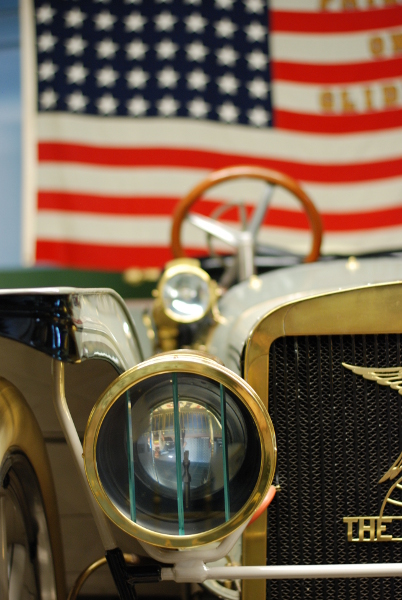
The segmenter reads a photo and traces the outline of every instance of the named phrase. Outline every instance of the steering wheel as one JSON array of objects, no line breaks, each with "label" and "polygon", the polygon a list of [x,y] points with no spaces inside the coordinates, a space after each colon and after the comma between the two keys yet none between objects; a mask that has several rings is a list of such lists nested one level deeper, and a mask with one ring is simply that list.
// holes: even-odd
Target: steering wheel
[{"label": "steering wheel", "polygon": [[[272,186],[279,185],[293,194],[301,203],[308,217],[312,231],[312,241],[310,253],[302,261],[306,263],[313,262],[319,257],[322,235],[322,225],[320,216],[312,201],[294,179],[276,170],[251,166],[234,166],[213,172],[186,195],[176,207],[173,217],[171,236],[171,249],[175,258],[186,257],[185,252],[181,243],[181,232],[184,219],[188,216],[188,211],[204,192],[216,185],[229,180],[241,178],[252,178],[264,181]],[[249,235],[255,236],[264,219],[271,194],[269,194],[263,206],[257,206],[251,220],[248,224]],[[194,225],[199,227],[211,235],[216,235],[217,229],[210,218],[194,215],[192,221]],[[221,224],[220,228],[230,229]]]}]

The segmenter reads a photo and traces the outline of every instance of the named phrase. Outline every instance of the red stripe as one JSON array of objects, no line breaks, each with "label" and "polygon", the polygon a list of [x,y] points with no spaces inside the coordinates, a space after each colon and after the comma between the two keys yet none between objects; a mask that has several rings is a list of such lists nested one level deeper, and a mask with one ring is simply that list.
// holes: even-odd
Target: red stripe
[{"label": "red stripe", "polygon": [[[121,271],[131,267],[163,267],[165,263],[173,258],[170,249],[165,247],[145,247],[111,246],[60,241],[49,241],[38,239],[36,245],[36,262],[41,264],[92,269],[98,270]],[[193,256],[200,255],[199,251],[193,250]]]},{"label": "red stripe", "polygon": [[[397,5],[392,7],[364,10],[349,10],[340,12],[324,11],[318,12],[272,11],[270,14],[270,28],[273,32],[328,33],[355,32],[395,27],[402,24],[402,6]],[[329,9],[331,6],[331,0],[327,4]]]},{"label": "red stripe", "polygon": [[[322,183],[339,183],[374,180],[398,176],[402,173],[402,158],[398,159],[347,164],[311,164],[291,161],[231,154],[225,154],[187,149],[183,150],[174,149],[124,148],[103,148],[71,144],[62,144],[41,142],[39,146],[40,162],[68,162],[82,164],[123,167],[155,167],[194,168],[213,170],[240,164],[244,164],[270,168],[282,171],[300,181]],[[295,128],[303,131],[303,119],[311,120],[311,126],[321,134],[320,123],[324,129],[326,123],[332,123],[331,134],[335,127],[334,122],[339,123],[340,129],[345,117],[316,117],[309,115],[297,115],[282,111],[275,114],[282,128],[290,128],[289,124]],[[349,123],[358,117],[347,117]]]},{"label": "red stripe", "polygon": [[276,110],[274,114],[275,127],[295,131],[301,131],[311,133],[336,134],[371,131],[389,129],[402,126],[402,109],[391,109],[387,111],[366,113],[364,114],[353,113],[342,115],[335,114],[331,115],[322,115],[295,113],[288,111]]},{"label": "red stripe", "polygon": [[[50,210],[64,212],[85,212],[95,214],[138,216],[155,216],[170,217],[174,208],[178,202],[177,198],[135,197],[128,198],[89,196],[43,192],[39,193],[39,210]],[[357,211],[350,213],[321,213],[325,231],[337,232],[384,228],[402,224],[402,206],[370,211]],[[305,230],[310,229],[305,214],[299,211],[273,207],[268,211],[265,223],[271,226]],[[196,213],[208,215],[223,203],[217,200],[199,200],[196,205]],[[238,221],[237,209],[233,208],[225,213],[225,221]],[[247,205],[248,217],[252,210],[252,205]]]},{"label": "red stripe", "polygon": [[402,57],[395,57],[397,58],[372,60],[368,62],[356,63],[334,64],[313,64],[282,62],[273,60],[271,64],[273,81],[289,81],[316,84],[333,84],[365,82],[400,77],[402,72]]}]

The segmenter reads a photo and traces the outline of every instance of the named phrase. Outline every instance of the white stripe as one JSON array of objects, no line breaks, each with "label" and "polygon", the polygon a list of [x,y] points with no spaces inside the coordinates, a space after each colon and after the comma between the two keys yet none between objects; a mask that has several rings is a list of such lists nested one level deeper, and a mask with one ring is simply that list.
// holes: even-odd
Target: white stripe
[{"label": "white stripe", "polygon": [[383,41],[383,51],[380,58],[389,58],[395,56],[391,37],[393,33],[401,33],[401,27],[360,33],[352,33],[346,32],[338,34],[330,33],[321,34],[289,33],[272,33],[270,39],[271,56],[274,61],[281,61],[299,63],[322,64],[344,64],[372,61],[377,59],[370,48],[373,38],[380,37]]},{"label": "white stripe", "polygon": [[[170,218],[145,218],[109,217],[75,214],[74,213],[61,215],[50,211],[41,213],[38,219],[38,239],[43,240],[107,244],[118,246],[154,246],[167,247],[170,243]],[[329,233],[324,236],[323,253],[356,253],[374,250],[389,250],[401,248],[402,227],[395,227],[361,232]],[[311,243],[311,234],[307,232],[267,227],[262,232],[260,239],[263,243],[285,248],[296,252],[307,253]],[[204,234],[194,228],[185,227],[183,234],[183,245],[195,248],[204,248]]]},{"label": "white stripe", "polygon": [[[208,175],[210,171],[179,169],[164,169],[100,168],[84,166],[72,166],[59,163],[39,167],[39,191],[46,191],[79,193],[106,196],[138,197],[137,196],[181,198],[188,194],[193,187],[199,183]],[[402,179],[399,177],[361,183],[329,184],[301,183],[302,187],[317,206],[318,210],[326,212],[351,212],[377,209],[401,205],[402,201]],[[205,197],[254,204],[261,198],[264,184],[250,179],[239,179],[214,187]],[[296,208],[295,200],[290,200],[287,193],[278,188],[275,192],[274,202],[284,207]]]},{"label": "white stripe", "polygon": [[356,85],[350,85],[346,84],[341,86],[328,85],[324,86],[278,82],[273,87],[273,97],[276,108],[300,113],[319,114],[323,115],[330,114],[348,114],[352,111],[358,113],[365,113],[375,110],[385,110],[389,108],[400,108],[402,104],[402,79],[392,79],[379,82],[369,82]]},{"label": "white stripe", "polygon": [[110,117],[84,116],[69,114],[41,113],[38,118],[39,140],[105,146],[106,142],[109,147],[136,148],[163,148],[192,149],[242,155],[249,155],[255,158],[271,158],[314,164],[339,163],[348,164],[357,160],[362,162],[366,161],[388,159],[402,155],[402,128],[386,131],[330,136],[288,132],[275,130],[259,130],[248,127],[177,119],[132,119],[124,117]]},{"label": "white stripe", "polygon": [[[271,10],[283,11],[318,12],[323,9],[327,11],[341,12],[345,12],[345,0],[269,0],[269,5]],[[384,0],[355,0],[356,9],[361,10],[373,8],[385,8],[386,6]],[[396,0],[396,3],[402,3],[402,0]],[[348,10],[351,12],[352,8]]]}]

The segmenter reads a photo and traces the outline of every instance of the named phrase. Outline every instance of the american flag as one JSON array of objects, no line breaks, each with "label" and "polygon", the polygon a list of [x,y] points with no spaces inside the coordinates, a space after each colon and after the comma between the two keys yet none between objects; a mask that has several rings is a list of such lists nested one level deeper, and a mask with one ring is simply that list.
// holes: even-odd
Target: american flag
[{"label": "american flag", "polygon": [[[35,20],[36,89],[24,92],[35,152],[28,168],[31,184],[26,186],[26,260],[31,262],[119,270],[132,266],[160,266],[171,257],[169,246],[171,215],[180,198],[214,169],[243,164],[275,168],[297,179],[322,213],[325,232],[323,251],[327,253],[349,253],[402,248],[402,4],[396,0],[271,0],[268,4],[260,0],[37,0],[23,0],[23,10]],[[283,190],[277,190],[262,233],[264,241],[302,253],[310,241],[307,221],[296,202]],[[251,207],[262,193],[257,183],[243,180],[212,190],[199,206],[203,213],[220,202],[244,202]],[[189,228],[184,231],[184,245],[195,254],[206,244],[201,233]],[[25,39],[25,56],[32,61],[33,49]]]}]

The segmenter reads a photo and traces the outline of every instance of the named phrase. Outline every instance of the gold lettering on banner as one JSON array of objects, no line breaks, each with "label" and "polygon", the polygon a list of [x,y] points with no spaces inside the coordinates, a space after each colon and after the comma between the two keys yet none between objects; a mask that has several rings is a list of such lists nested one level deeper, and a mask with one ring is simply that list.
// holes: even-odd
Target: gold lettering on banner
[{"label": "gold lettering on banner", "polygon": [[318,99],[318,107],[323,113],[340,114],[362,113],[374,111],[381,111],[402,106],[402,81],[394,80],[395,84],[390,83],[381,85],[380,83],[374,84],[370,87],[364,86],[353,86],[341,89],[335,88],[332,90],[326,89],[319,92]]},{"label": "gold lettering on banner", "polygon": [[392,48],[394,53],[402,52],[402,33],[391,34],[392,46]]},{"label": "gold lettering on banner", "polygon": [[398,96],[396,87],[392,85],[387,85],[389,86],[384,86],[383,90],[384,100],[385,106],[388,108],[394,106],[397,102]]},{"label": "gold lettering on banner", "polygon": [[384,51],[384,43],[381,37],[377,36],[370,38],[369,45],[372,54],[376,57],[382,56],[382,55]]},{"label": "gold lettering on banner", "polygon": [[371,110],[373,109],[372,98],[372,92],[370,88],[367,88],[363,91],[365,92],[366,110]]},{"label": "gold lettering on banner", "polygon": [[342,112],[354,112],[355,110],[355,106],[354,104],[351,100],[348,92],[346,91],[342,91],[341,94],[342,108]]},{"label": "gold lettering on banner", "polygon": [[322,109],[326,112],[332,111],[334,107],[334,101],[332,92],[328,91],[325,91],[321,93],[320,98],[320,105]]},{"label": "gold lettering on banner", "polygon": [[396,32],[398,33],[393,33],[382,36],[382,37],[377,35],[369,38],[369,49],[373,57],[377,58],[382,57],[386,54],[386,55],[390,55],[402,53],[402,32]]},{"label": "gold lettering on banner", "polygon": [[366,8],[381,8],[381,6],[390,6],[398,4],[398,0],[319,0],[319,6],[320,10],[327,10],[329,7],[336,10],[360,10]]}]

